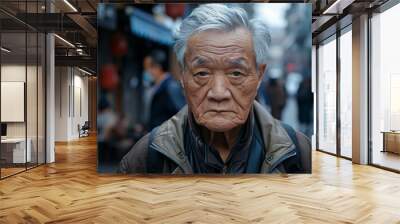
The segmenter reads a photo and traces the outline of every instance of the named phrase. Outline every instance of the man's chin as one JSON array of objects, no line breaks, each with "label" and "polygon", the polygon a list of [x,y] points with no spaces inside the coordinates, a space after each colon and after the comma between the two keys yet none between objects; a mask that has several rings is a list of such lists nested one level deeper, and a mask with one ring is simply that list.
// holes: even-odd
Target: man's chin
[{"label": "man's chin", "polygon": [[225,132],[230,130],[242,124],[235,113],[231,112],[219,112],[221,113],[208,112],[198,120],[197,121],[201,126],[205,127],[209,130],[215,132]]},{"label": "man's chin", "polygon": [[225,120],[227,121],[212,121],[208,122],[205,124],[203,125],[209,130],[215,132],[226,132],[230,130],[231,130],[239,125],[239,124],[234,123],[231,121]]}]

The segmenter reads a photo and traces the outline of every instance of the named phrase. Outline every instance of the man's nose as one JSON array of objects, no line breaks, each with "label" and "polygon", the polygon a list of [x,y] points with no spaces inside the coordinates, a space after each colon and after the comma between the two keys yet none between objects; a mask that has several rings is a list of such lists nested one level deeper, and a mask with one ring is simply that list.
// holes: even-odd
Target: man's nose
[{"label": "man's nose", "polygon": [[212,85],[208,93],[208,97],[210,100],[219,101],[223,101],[229,99],[231,96],[228,86],[229,84],[224,74],[215,74],[211,84]]}]

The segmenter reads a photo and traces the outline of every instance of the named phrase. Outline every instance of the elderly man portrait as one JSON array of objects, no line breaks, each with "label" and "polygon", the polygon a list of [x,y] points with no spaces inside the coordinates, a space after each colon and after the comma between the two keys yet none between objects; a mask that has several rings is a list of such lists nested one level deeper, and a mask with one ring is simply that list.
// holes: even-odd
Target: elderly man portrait
[{"label": "elderly man portrait", "polygon": [[187,105],[175,115],[142,138],[124,157],[120,163],[119,171],[123,173],[203,174],[286,173],[311,173],[311,146],[309,141],[304,135],[278,120],[274,119],[255,99],[266,69],[270,38],[269,30],[261,20],[249,19],[245,11],[238,7],[231,7],[221,4],[204,4],[193,10],[191,14],[183,20],[176,34],[175,53],[181,69],[180,81],[185,93]]}]

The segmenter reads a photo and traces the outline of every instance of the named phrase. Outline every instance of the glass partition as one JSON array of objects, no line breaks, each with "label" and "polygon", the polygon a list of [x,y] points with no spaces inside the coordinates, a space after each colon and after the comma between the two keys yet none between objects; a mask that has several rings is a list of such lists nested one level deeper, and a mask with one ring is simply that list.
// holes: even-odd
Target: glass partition
[{"label": "glass partition", "polygon": [[371,76],[371,107],[370,115],[371,123],[371,137],[372,143],[371,162],[376,165],[400,171],[400,102],[399,98],[400,92],[400,70],[398,58],[398,52],[400,52],[400,46],[398,42],[400,38],[400,34],[395,27],[398,27],[398,21],[400,21],[400,5],[397,5],[379,14],[373,15],[371,22],[372,35],[371,62],[372,69]]},{"label": "glass partition", "polygon": [[21,32],[2,32],[1,37],[2,54],[1,59],[1,119],[3,132],[1,142],[2,172],[2,178],[22,171],[26,169],[26,162],[30,162],[31,152],[27,146],[26,104],[26,92],[27,88],[26,84],[27,72],[26,59],[27,61],[26,35],[25,31]]},{"label": "glass partition", "polygon": [[332,36],[326,43],[322,43],[318,48],[318,90],[319,94],[318,101],[318,149],[324,151],[331,153],[336,153],[336,98],[337,94],[336,85],[336,37]]},{"label": "glass partition", "polygon": [[37,166],[39,164],[45,163],[45,60],[46,56],[45,47],[45,37],[44,33],[24,22],[26,13],[42,13],[45,1],[0,1],[0,7],[4,7],[15,10],[15,13],[4,13],[4,11],[0,11],[0,45],[1,49],[0,66],[0,90],[1,95],[0,100],[1,141],[0,148],[0,177],[1,179]]},{"label": "glass partition", "polygon": [[348,158],[352,158],[352,36],[351,25],[340,37],[340,151],[341,155]]}]

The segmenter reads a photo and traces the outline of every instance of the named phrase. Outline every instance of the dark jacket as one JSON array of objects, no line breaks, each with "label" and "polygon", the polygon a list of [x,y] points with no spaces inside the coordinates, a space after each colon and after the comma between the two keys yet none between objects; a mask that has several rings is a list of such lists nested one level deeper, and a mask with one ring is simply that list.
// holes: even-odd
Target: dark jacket
[{"label": "dark jacket", "polygon": [[[188,117],[188,110],[185,106],[180,112],[157,128],[157,130],[152,135],[151,147],[163,155],[162,170],[160,173],[181,174],[193,174],[193,170],[185,153],[183,142],[184,130],[184,124]],[[286,131],[279,121],[273,118],[260,104],[255,101],[254,108],[256,119],[260,128],[264,144],[264,161],[261,166],[260,173],[287,173],[284,166],[284,161],[296,155],[295,145]],[[124,173],[148,173],[148,167],[149,143],[150,135],[145,135],[124,157],[120,163],[119,172]],[[311,149],[310,140],[298,131],[296,135],[300,153],[300,161],[305,173],[311,173]]]},{"label": "dark jacket", "polygon": [[311,90],[311,79],[309,78],[305,78],[301,83],[298,89],[297,94],[297,98],[296,96],[298,107],[298,119],[300,123],[311,124],[313,120],[313,94]]},{"label": "dark jacket", "polygon": [[156,89],[151,101],[150,116],[148,127],[150,130],[158,126],[176,114],[185,104],[184,95],[183,97],[182,91],[180,87],[174,79],[169,75],[167,76]]},{"label": "dark jacket", "polygon": [[271,111],[272,116],[277,119],[281,119],[282,113],[283,110],[286,104],[287,96],[286,90],[284,84],[278,79],[270,79],[267,84],[266,89],[266,94],[269,100]]}]

